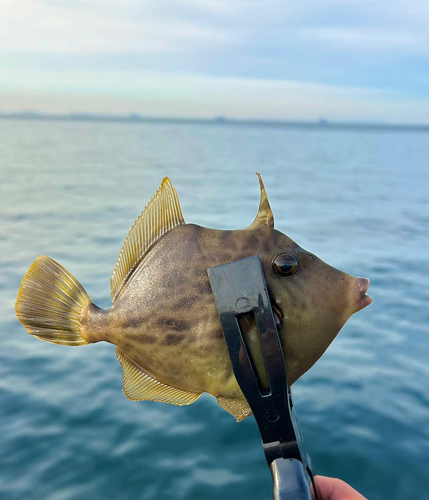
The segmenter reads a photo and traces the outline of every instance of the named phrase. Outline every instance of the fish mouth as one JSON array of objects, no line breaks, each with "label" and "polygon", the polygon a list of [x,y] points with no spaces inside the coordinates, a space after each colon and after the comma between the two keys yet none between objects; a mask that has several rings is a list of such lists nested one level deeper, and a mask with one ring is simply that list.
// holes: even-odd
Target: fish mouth
[{"label": "fish mouth", "polygon": [[358,277],[355,280],[355,298],[359,309],[357,310],[361,310],[371,304],[373,300],[371,296],[367,294],[368,289],[370,284],[370,280],[366,278]]}]

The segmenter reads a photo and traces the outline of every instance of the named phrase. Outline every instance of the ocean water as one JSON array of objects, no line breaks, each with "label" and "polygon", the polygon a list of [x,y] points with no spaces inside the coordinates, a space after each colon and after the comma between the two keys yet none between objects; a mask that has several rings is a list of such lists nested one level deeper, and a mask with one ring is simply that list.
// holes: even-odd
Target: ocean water
[{"label": "ocean water", "polygon": [[126,234],[167,174],[178,191],[186,221],[217,228],[244,228],[255,218],[260,193],[254,171],[262,172],[276,220],[276,227],[332,265],[350,273],[371,278],[372,305],[352,317],[318,363],[293,386],[293,394],[307,449],[319,474],[341,477],[371,499],[425,499],[429,491],[429,133],[411,131],[359,130],[153,123],[111,123],[22,121],[0,120],[0,499],[262,499],[271,497],[271,482],[253,416],[238,424],[207,395],[186,408],[151,402],[130,402],[123,396],[121,369],[110,343],[71,348],[47,344],[28,335],[15,316],[14,305],[21,279],[37,255],[46,254],[59,261],[82,283],[95,303],[105,308],[110,305],[109,280]]}]

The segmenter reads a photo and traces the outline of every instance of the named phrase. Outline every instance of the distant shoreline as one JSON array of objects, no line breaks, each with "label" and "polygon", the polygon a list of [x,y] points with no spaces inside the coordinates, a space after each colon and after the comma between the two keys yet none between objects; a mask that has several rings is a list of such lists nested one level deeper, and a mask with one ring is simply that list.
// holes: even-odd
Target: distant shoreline
[{"label": "distant shoreline", "polygon": [[120,115],[82,113],[56,114],[52,114],[33,112],[21,112],[17,113],[0,113],[0,119],[29,120],[62,121],[110,122],[141,123],[163,123],[186,124],[197,124],[230,126],[239,125],[293,128],[341,129],[348,129],[352,130],[363,129],[367,130],[406,131],[414,131],[429,132],[429,125],[388,124],[384,123],[346,122],[333,122],[322,119],[318,121],[297,121],[275,120],[251,119],[237,119],[221,117],[213,118],[158,117],[139,115],[140,114]]}]

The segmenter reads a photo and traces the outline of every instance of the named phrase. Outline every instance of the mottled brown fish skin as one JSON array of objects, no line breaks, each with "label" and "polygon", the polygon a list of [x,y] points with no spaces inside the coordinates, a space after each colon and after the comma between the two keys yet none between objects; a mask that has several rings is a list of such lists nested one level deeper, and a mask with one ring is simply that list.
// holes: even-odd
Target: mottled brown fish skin
[{"label": "mottled brown fish skin", "polygon": [[[284,319],[279,330],[288,369],[288,383],[292,384],[319,359],[351,314],[358,310],[354,296],[354,278],[328,265],[312,254],[306,251],[285,235],[267,226],[256,229],[227,231],[210,229],[191,224],[177,226],[155,243],[111,308],[102,310],[92,304],[84,310],[81,320],[83,326],[82,335],[88,342],[108,341],[114,344],[152,376],[166,384],[196,393],[207,392],[215,396],[242,398],[241,392],[235,380],[221,328],[207,272],[208,268],[254,255],[260,255],[271,299],[280,310]],[[272,263],[278,253],[291,252],[299,261],[298,271],[290,277],[282,277],[273,272]]]}]

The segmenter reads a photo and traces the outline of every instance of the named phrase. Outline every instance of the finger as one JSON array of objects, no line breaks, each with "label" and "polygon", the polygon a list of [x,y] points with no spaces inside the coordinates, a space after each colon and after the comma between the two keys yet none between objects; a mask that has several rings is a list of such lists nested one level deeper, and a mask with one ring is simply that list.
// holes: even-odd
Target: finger
[{"label": "finger", "polygon": [[339,479],[322,476],[316,476],[315,479],[316,486],[318,491],[320,500],[366,500],[366,498],[345,482]]}]

